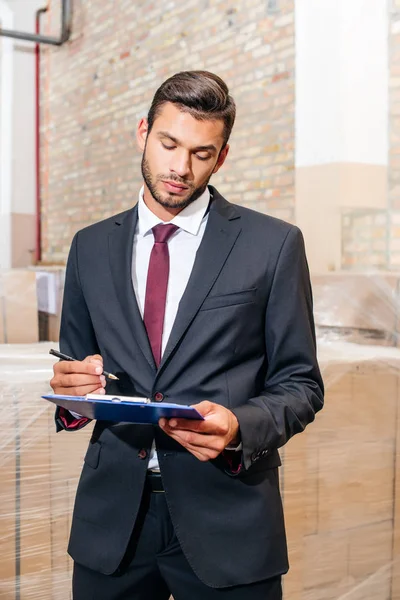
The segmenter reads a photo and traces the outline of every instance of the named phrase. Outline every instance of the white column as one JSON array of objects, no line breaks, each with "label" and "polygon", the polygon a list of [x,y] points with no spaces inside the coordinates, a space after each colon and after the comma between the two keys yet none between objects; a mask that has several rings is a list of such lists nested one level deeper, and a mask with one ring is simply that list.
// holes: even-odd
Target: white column
[{"label": "white column", "polygon": [[388,128],[388,6],[386,0],[296,0],[296,158],[297,180],[296,211],[297,223],[304,230],[312,269],[319,271],[341,268],[341,217],[343,210],[351,208],[385,209],[387,201]]},{"label": "white column", "polygon": [[[12,39],[0,36],[0,268],[11,268],[11,224],[12,202],[12,159],[13,147],[12,143],[13,89],[13,48],[14,44]],[[0,22],[2,27],[6,29],[13,29],[13,13],[7,5],[4,0],[0,0]]]}]

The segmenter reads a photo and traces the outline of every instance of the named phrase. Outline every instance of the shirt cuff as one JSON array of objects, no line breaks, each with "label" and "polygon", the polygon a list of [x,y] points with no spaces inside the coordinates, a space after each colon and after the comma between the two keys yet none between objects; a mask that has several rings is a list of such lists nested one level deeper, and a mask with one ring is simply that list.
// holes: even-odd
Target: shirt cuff
[{"label": "shirt cuff", "polygon": [[[242,453],[238,451],[233,450],[225,449],[221,454],[228,468],[229,473],[232,475],[236,475],[240,473],[242,469]],[[241,447],[241,442],[240,445]]]},{"label": "shirt cuff", "polygon": [[242,450],[242,442],[240,442],[236,447],[230,446],[228,446],[224,449],[230,451],[234,451],[237,452]]},{"label": "shirt cuff", "polygon": [[84,425],[88,423],[91,420],[76,413],[72,413],[69,411],[61,407],[59,407],[58,417],[63,424],[65,429],[72,430],[81,428]]}]

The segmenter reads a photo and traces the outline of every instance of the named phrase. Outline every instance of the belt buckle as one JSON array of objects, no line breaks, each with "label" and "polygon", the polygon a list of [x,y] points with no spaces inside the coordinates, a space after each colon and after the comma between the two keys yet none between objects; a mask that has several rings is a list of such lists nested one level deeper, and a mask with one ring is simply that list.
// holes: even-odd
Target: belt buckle
[{"label": "belt buckle", "polygon": [[[162,480],[160,472],[155,472],[149,471],[147,475],[148,482],[152,493],[165,493],[165,490],[163,489]],[[162,487],[162,489],[154,489],[156,486],[157,488],[156,483],[160,483],[160,487]]]}]

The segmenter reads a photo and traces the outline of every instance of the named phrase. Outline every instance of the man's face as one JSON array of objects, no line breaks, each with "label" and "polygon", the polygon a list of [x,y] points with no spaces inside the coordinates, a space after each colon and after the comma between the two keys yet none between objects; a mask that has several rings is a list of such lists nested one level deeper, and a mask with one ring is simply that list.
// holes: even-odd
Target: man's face
[{"label": "man's face", "polygon": [[137,136],[139,145],[143,151],[142,172],[145,184],[153,199],[165,208],[182,210],[201,195],[205,189],[212,174],[217,172],[225,160],[229,147],[228,145],[221,151],[224,142],[223,137],[223,131],[224,125],[222,120],[197,120],[187,112],[183,112],[175,105],[167,102],[161,109],[153,124],[152,130],[148,133],[147,119],[143,119],[139,122]]}]

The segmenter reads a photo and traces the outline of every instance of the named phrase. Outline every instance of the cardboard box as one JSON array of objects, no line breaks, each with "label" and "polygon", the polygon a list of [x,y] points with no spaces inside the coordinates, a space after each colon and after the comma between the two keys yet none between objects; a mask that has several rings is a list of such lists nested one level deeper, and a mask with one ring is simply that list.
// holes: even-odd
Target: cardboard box
[{"label": "cardboard box", "polygon": [[38,342],[38,311],[36,287],[36,277],[34,273],[28,270],[18,269],[0,270],[0,343],[31,343]]},{"label": "cardboard box", "polygon": [[284,581],[285,598],[307,600],[336,600],[343,597],[347,600],[399,600],[400,594],[399,463],[400,431],[399,409],[400,397],[400,353],[399,349],[362,346],[339,343],[320,346],[320,362],[326,384],[325,408],[303,434],[293,439],[282,449],[283,467],[282,485],[288,537],[290,559],[293,566]]},{"label": "cardboard box", "polygon": [[0,519],[0,600],[32,600],[39,597],[43,600],[70,600],[72,565],[66,551],[75,492],[92,426],[74,435],[56,434],[54,424],[54,407],[41,398],[42,394],[48,392],[54,358],[48,354],[51,344],[0,346],[1,449],[0,454],[0,501],[2,508]]},{"label": "cardboard box", "polygon": [[[284,580],[284,600],[392,600],[400,600],[400,350],[393,348],[358,346],[342,343],[320,346],[320,360],[327,387],[325,408],[305,432],[291,440],[281,451],[283,462],[280,477],[285,513],[291,568]],[[47,354],[51,344],[0,346],[0,398],[1,402],[0,499],[2,509],[0,517],[0,600],[34,600],[70,600],[71,562],[66,552],[75,493],[92,425],[76,434],[54,434],[53,408],[39,397],[48,390],[54,358]]]}]

